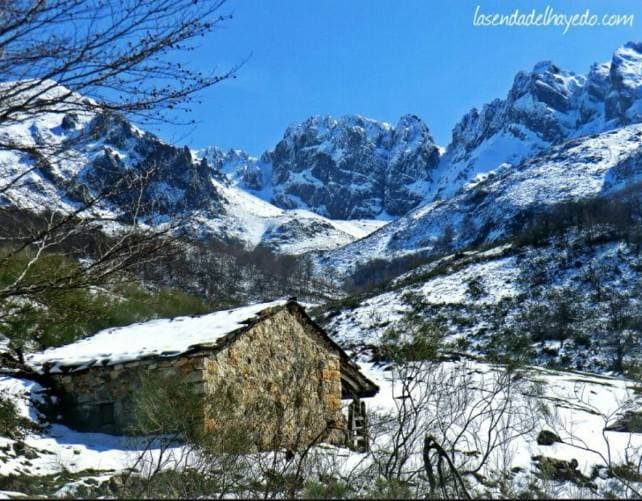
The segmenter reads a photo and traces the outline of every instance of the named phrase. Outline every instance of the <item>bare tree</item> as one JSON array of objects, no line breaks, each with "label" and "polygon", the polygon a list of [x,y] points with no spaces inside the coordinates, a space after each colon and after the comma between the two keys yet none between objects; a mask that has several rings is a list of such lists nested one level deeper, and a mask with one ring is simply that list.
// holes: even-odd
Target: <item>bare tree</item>
[{"label": "bare tree", "polygon": [[502,477],[510,468],[514,444],[517,439],[533,431],[536,423],[534,410],[523,397],[520,379],[502,367],[495,367],[482,371],[473,363],[419,361],[397,365],[389,373],[395,408],[394,412],[372,417],[372,427],[378,436],[373,438],[372,456],[379,474],[388,480],[415,486],[416,495],[421,495],[424,488],[430,497],[448,497],[470,498],[469,488],[472,480],[483,483],[492,480],[505,481]]},{"label": "bare tree", "polygon": [[[156,175],[157,164],[145,161],[116,173],[100,188],[91,188],[60,175],[65,166],[86,161],[77,152],[81,146],[95,140],[99,123],[123,127],[127,117],[142,121],[175,121],[179,113],[187,111],[197,92],[235,75],[236,67],[217,73],[214,68],[207,72],[196,70],[183,62],[187,53],[196,47],[196,41],[230,17],[220,14],[225,0],[0,0],[0,151],[6,174],[0,182],[0,327],[12,324],[25,308],[46,308],[42,294],[71,289],[108,288],[111,280],[123,280],[123,275],[171,248],[168,237],[179,223],[176,219],[160,228],[140,227],[138,218],[153,211],[155,202],[144,199],[145,188]],[[71,200],[64,208],[54,203],[49,208],[25,203],[24,191],[33,188],[34,176],[50,180],[56,186],[58,200]],[[18,126],[54,117],[68,132],[60,139],[15,133]],[[105,209],[110,200],[122,199],[120,215],[109,214]],[[78,121],[93,126],[75,127]]]},{"label": "bare tree", "polygon": [[388,331],[383,339],[383,354],[389,361],[388,384],[394,408],[371,416],[371,451],[373,475],[384,479],[390,490],[382,492],[390,496],[471,497],[470,485],[507,481],[516,441],[535,429],[537,412],[527,395],[524,379],[512,368],[498,365],[478,364],[459,355],[449,355],[440,349],[440,331],[433,325],[411,315],[404,318],[398,328]]},{"label": "bare tree", "polygon": [[[22,352],[30,345],[39,346],[40,328],[26,324],[25,319],[38,316],[38,311],[44,312],[60,295],[70,291],[90,291],[108,293],[115,287],[136,279],[131,272],[147,263],[176,252],[176,244],[172,236],[173,231],[182,221],[178,218],[163,227],[153,228],[122,224],[110,216],[87,216],[77,213],[67,214],[45,210],[36,214],[12,208],[0,211],[0,218],[4,223],[0,231],[0,332],[9,338],[15,357],[5,353],[3,357],[4,365],[22,365]],[[91,207],[109,194],[126,191],[135,193],[144,189],[149,170],[134,179],[121,179],[111,190],[94,195],[82,209]],[[102,229],[102,224],[110,225],[109,234]],[[135,203],[134,212],[138,210],[139,200],[134,196]]]},{"label": "bare tree", "polygon": [[195,93],[233,75],[233,70],[218,74],[206,74],[192,69],[173,54],[177,51],[193,49],[195,40],[210,31],[227,17],[217,15],[224,0],[41,0],[3,0],[0,4],[1,25],[0,30],[0,73],[4,89],[0,98],[0,124],[4,125],[47,112],[61,113],[95,111],[116,111],[156,118],[159,109],[171,110],[186,104]]}]

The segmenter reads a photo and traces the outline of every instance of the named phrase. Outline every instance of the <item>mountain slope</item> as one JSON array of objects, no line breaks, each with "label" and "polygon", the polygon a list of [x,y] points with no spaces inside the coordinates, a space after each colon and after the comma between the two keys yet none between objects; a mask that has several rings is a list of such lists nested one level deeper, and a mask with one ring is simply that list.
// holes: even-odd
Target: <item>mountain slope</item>
[{"label": "mountain slope", "polygon": [[265,247],[277,253],[296,255],[312,251],[333,250],[365,236],[382,226],[386,222],[374,220],[352,220],[346,221],[332,220],[306,210],[282,210],[240,189],[213,179],[212,183],[222,198],[223,217],[210,217],[197,214],[193,216],[190,225],[194,233],[200,236],[224,236],[238,239],[251,248],[259,246]]},{"label": "mountain slope", "polygon": [[642,44],[629,43],[615,52],[610,64],[594,65],[587,77],[563,71],[549,62],[539,63],[531,73],[519,73],[506,99],[493,101],[479,112],[473,109],[454,129],[453,140],[433,174],[434,181],[426,191],[427,202],[367,238],[333,252],[319,259],[320,267],[346,273],[353,271],[356,264],[414,254],[437,254],[484,242],[493,242],[511,235],[525,223],[556,204],[609,194],[636,184],[640,179],[640,110],[642,106]]},{"label": "mountain slope", "polygon": [[635,377],[642,361],[642,319],[639,314],[642,277],[641,241],[638,236],[617,232],[605,225],[596,224],[583,229],[571,228],[556,236],[545,237],[529,243],[521,241],[480,250],[471,250],[449,255],[408,272],[377,291],[325,307],[319,318],[341,343],[367,358],[376,357],[386,334],[392,329],[407,331],[406,319],[410,315],[418,322],[434,327],[449,348],[490,357],[502,361],[509,359],[536,365],[601,373],[628,374]]},{"label": "mountain slope", "polygon": [[612,131],[567,142],[515,166],[506,166],[484,179],[469,185],[460,193],[448,200],[434,202],[416,209],[364,239],[327,254],[319,259],[320,265],[348,272],[359,263],[378,258],[390,258],[416,253],[431,255],[450,250],[456,250],[472,244],[493,242],[512,235],[540,213],[560,203],[609,194],[633,185],[642,179],[642,125],[633,125]]}]

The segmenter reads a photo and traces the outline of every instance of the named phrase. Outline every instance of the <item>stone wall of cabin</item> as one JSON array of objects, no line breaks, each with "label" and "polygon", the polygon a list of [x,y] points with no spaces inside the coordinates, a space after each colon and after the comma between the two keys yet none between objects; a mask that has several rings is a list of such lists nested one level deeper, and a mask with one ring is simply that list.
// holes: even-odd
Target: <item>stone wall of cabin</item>
[{"label": "stone wall of cabin", "polygon": [[75,429],[83,431],[96,431],[117,434],[129,434],[134,421],[132,400],[144,377],[168,377],[174,380],[192,383],[196,386],[196,390],[202,392],[203,382],[204,354],[193,356],[135,361],[117,365],[91,368],[83,371],[54,376],[54,385],[58,389],[62,399],[62,412],[64,421]]},{"label": "stone wall of cabin", "polygon": [[294,448],[303,447],[315,439],[344,445],[346,424],[342,412],[340,359],[306,332],[302,325],[285,309],[256,324],[230,345],[217,353],[200,353],[172,358],[143,360],[112,366],[100,367],[53,377],[63,399],[63,415],[66,422],[75,429],[127,435],[133,422],[132,397],[139,387],[143,376],[169,377],[177,381],[193,383],[204,396],[205,428],[226,437],[239,430],[244,442],[241,447],[269,449],[276,445]]},{"label": "stone wall of cabin", "polygon": [[269,449],[279,445],[295,449],[303,447],[316,440],[344,445],[346,424],[342,412],[340,359],[338,355],[330,352],[308,333],[292,314],[284,309],[276,314],[257,324],[226,349],[205,359],[206,424],[213,433],[222,428],[236,427],[245,447]]}]

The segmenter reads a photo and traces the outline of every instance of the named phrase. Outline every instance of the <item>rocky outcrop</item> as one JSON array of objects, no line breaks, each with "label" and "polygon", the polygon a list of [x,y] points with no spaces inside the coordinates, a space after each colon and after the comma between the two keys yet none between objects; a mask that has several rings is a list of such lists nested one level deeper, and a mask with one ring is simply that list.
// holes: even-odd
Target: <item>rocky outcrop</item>
[{"label": "rocky outcrop", "polygon": [[560,438],[555,432],[548,430],[541,430],[538,435],[536,440],[538,445],[547,446],[552,445],[556,443],[561,443],[563,442]]},{"label": "rocky outcrop", "polygon": [[432,182],[432,174],[439,161],[439,152],[425,123],[417,116],[407,115],[401,118],[396,126],[355,115],[336,118],[330,116],[312,117],[301,123],[288,127],[282,139],[273,150],[265,152],[260,158],[253,157],[241,150],[223,151],[213,146],[200,151],[198,155],[207,160],[215,173],[221,173],[229,183],[246,190],[283,209],[303,208],[333,219],[354,219],[398,216],[407,212],[423,200],[425,185]]},{"label": "rocky outcrop", "polygon": [[238,149],[231,149],[226,152],[215,146],[203,149],[198,154],[208,162],[212,170],[212,176],[221,181],[230,183],[251,192],[261,190],[265,184],[271,181],[268,179],[264,179],[263,169],[261,167],[270,162],[265,156],[259,159],[250,155],[245,151]]},{"label": "rocky outcrop", "polygon": [[422,183],[430,182],[432,173],[439,160],[439,153],[426,125],[417,116],[409,115],[401,118],[396,127],[359,116],[348,116],[337,119],[329,116],[311,118],[302,123],[289,127],[271,155],[273,203],[282,208],[307,208],[325,216],[336,219],[374,218],[383,214],[398,216],[416,206],[423,198]]},{"label": "rocky outcrop", "polygon": [[605,103],[606,107],[605,112],[606,120],[614,120],[617,124],[638,123],[642,118],[642,109],[639,102],[641,96],[642,82],[642,43],[630,42],[615,52],[609,70],[609,85]]},{"label": "rocky outcrop", "polygon": [[92,160],[82,171],[79,178],[92,192],[106,195],[107,199],[118,206],[125,215],[139,214],[143,216],[174,216],[186,211],[205,211],[213,215],[221,211],[221,198],[211,181],[212,170],[205,159],[195,160],[187,147],[181,148],[164,143],[155,136],[137,129],[123,117],[115,114],[103,113],[96,116],[88,125],[86,134],[100,145],[93,150]]}]

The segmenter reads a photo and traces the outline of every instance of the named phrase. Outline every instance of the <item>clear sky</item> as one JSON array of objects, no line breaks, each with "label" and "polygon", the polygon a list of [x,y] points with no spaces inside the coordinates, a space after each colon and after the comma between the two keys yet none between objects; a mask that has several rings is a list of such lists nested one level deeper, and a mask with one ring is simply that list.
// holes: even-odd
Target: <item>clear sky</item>
[{"label": "clear sky", "polygon": [[[204,39],[200,47],[189,55],[192,66],[206,70],[225,69],[252,55],[239,72],[236,80],[223,82],[201,94],[201,102],[188,118],[198,121],[196,126],[155,128],[166,139],[195,147],[210,145],[241,148],[256,154],[274,146],[289,124],[317,114],[343,115],[356,113],[394,124],[402,114],[413,113],[425,120],[438,143],[446,146],[453,126],[465,112],[496,97],[504,97],[517,71],[532,68],[536,62],[549,59],[566,69],[585,73],[593,62],[609,60],[613,50],[630,40],[642,41],[642,0],[229,0],[222,10],[233,15],[233,19]],[[549,5],[556,13],[581,14],[588,8],[596,14],[635,14],[634,27],[572,27],[565,35],[562,27],[473,27],[473,16],[478,4],[482,13],[511,13],[516,7],[527,13],[534,8],[541,12]]]}]

